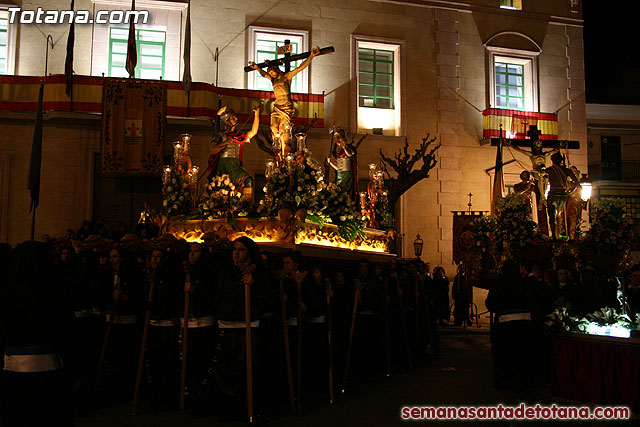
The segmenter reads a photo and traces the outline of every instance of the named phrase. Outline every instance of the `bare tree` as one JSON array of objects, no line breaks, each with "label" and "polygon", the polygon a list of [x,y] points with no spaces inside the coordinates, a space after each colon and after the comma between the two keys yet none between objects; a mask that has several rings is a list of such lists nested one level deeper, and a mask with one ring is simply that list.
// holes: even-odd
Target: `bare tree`
[{"label": "bare tree", "polygon": [[[408,190],[420,181],[429,177],[430,170],[434,168],[437,162],[435,154],[441,144],[439,144],[430,149],[431,144],[435,142],[436,137],[430,138],[430,133],[422,139],[420,147],[416,149],[414,154],[410,155],[408,151],[409,143],[406,137],[404,147],[395,154],[394,159],[385,156],[380,148],[381,163],[381,167],[386,176],[385,183],[388,189],[388,203],[393,213],[396,201]],[[421,159],[423,163],[421,167],[414,170],[414,167]],[[396,176],[392,177],[388,169],[395,171]]]}]

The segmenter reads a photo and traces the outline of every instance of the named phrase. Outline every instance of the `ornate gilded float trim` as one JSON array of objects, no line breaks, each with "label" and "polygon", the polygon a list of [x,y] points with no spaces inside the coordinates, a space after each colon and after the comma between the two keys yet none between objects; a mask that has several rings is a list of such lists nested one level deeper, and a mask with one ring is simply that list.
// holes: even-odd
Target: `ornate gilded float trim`
[{"label": "ornate gilded float trim", "polygon": [[199,220],[178,221],[167,225],[167,232],[180,239],[181,238],[189,242],[203,242],[205,233],[222,239],[233,240],[244,235],[259,243],[271,243],[281,245],[307,245],[340,248],[365,252],[388,253],[391,236],[383,231],[371,229],[364,229],[364,237],[358,237],[352,242],[346,241],[340,237],[337,226],[326,224],[321,229],[315,223],[296,221],[283,221],[272,219],[251,220],[240,218],[236,218],[231,226],[226,219],[219,219],[203,221]]}]

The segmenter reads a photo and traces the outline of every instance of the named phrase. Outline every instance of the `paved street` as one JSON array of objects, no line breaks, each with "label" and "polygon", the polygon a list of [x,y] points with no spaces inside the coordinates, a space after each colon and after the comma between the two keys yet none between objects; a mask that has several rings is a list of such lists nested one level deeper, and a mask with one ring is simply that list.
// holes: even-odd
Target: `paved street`
[{"label": "paved street", "polygon": [[[311,397],[304,400],[303,410],[293,415],[282,415],[265,423],[276,426],[379,425],[401,425],[400,408],[405,405],[447,405],[516,404],[523,401],[530,403],[550,403],[550,392],[546,389],[539,389],[529,394],[498,390],[491,387],[491,362],[489,337],[486,330],[473,327],[464,332],[461,328],[445,328],[441,331],[442,353],[423,361],[408,372],[398,372],[387,378],[379,377],[363,382],[353,382],[345,395],[333,405],[322,402],[319,395],[314,402]],[[240,421],[233,423],[223,422],[216,417],[199,418],[173,412],[153,413],[141,405],[139,414],[134,417],[129,415],[129,404],[101,409],[94,412],[88,417],[78,419],[77,426],[95,427],[111,425],[138,426],[166,425],[170,426],[241,425]]]}]

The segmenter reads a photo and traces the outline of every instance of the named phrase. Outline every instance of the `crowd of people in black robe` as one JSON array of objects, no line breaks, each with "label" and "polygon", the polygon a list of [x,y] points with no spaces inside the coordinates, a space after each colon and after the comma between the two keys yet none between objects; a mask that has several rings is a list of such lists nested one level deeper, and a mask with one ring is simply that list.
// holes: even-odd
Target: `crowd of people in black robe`
[{"label": "crowd of people in black robe", "polygon": [[640,312],[640,264],[631,268],[626,279],[621,284],[617,278],[602,277],[593,266],[588,265],[580,270],[568,265],[560,265],[555,269],[545,268],[539,263],[529,260],[518,261],[507,260],[502,265],[500,279],[491,287],[484,305],[494,314],[491,336],[493,361],[493,385],[498,388],[529,390],[548,383],[550,379],[551,360],[549,336],[545,324],[548,320],[547,316],[557,309],[565,309],[568,315],[580,318],[606,307],[628,313],[632,319]]},{"label": "crowd of people in black robe", "polygon": [[[251,349],[255,413],[279,414],[304,404],[304,400],[327,400],[352,384],[405,369],[440,351],[436,322],[449,320],[448,281],[443,271],[432,280],[427,264],[417,259],[372,263],[364,257],[358,261],[303,259],[299,252],[261,252],[254,241],[243,236],[230,243],[206,234],[203,243],[188,243],[167,234],[151,240],[125,233],[117,243],[93,234],[81,235],[86,223],[75,236],[44,242],[26,241],[13,249],[3,244],[0,276],[7,278],[0,288],[0,345],[5,355],[1,380],[3,425],[45,425],[56,419],[57,424],[71,423],[74,417],[95,407],[131,401],[140,367],[139,360],[146,313],[150,313],[141,374],[140,401],[149,402],[154,411],[177,410],[180,404],[182,361],[186,349],[185,407],[195,415],[219,413],[243,419],[247,414],[245,286],[250,289]],[[189,294],[187,346],[183,346],[185,297]],[[333,376],[333,390],[329,385],[329,370]]]}]

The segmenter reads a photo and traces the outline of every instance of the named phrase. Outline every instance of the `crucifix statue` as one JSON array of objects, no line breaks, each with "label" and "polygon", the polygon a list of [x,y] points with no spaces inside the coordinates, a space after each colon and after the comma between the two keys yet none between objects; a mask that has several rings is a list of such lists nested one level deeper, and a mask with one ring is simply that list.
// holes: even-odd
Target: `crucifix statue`
[{"label": "crucifix statue", "polygon": [[529,157],[532,167],[530,173],[535,184],[534,192],[537,209],[538,224],[545,233],[548,229],[545,209],[547,205],[546,198],[546,192],[548,181],[547,174],[545,173],[546,161],[551,155],[560,151],[559,147],[553,148],[547,151],[543,151],[543,143],[540,139],[541,132],[538,130],[537,125],[530,125],[527,134],[531,141],[531,150],[525,150],[514,145],[505,140],[505,144],[517,151]]},{"label": "crucifix statue", "polygon": [[[331,47],[320,49],[316,47],[309,52],[277,59],[265,61],[264,63],[257,64],[254,62],[250,62],[248,67],[245,67],[245,71],[257,70],[261,76],[271,81],[275,96],[275,102],[271,116],[270,128],[271,127],[273,146],[276,153],[276,159],[282,162],[291,150],[292,130],[292,119],[295,112],[291,95],[291,82],[294,76],[309,66],[313,58],[319,55],[333,52],[335,48]],[[299,59],[305,59],[298,67],[288,71],[288,64]],[[284,72],[277,66],[285,63],[286,71]],[[261,68],[268,67],[266,72]]]}]

